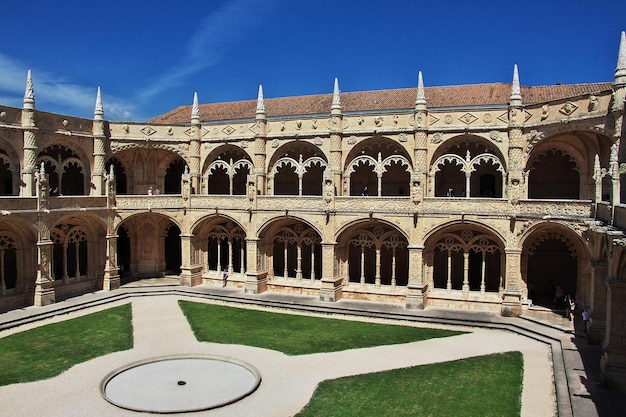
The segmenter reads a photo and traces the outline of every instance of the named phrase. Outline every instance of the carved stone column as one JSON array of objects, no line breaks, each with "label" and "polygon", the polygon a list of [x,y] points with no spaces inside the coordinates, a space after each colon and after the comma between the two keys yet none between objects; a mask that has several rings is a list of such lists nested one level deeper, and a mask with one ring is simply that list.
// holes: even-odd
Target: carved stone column
[{"label": "carved stone column", "polygon": [[103,288],[104,291],[111,291],[120,287],[120,282],[119,267],[117,264],[117,241],[118,235],[114,233],[107,233],[105,238],[106,262],[104,271]]},{"label": "carved stone column", "polygon": [[588,306],[581,306],[581,308],[587,308],[591,314],[592,320],[588,336],[588,342],[599,342],[604,340],[605,334],[607,301],[606,298],[606,281],[608,274],[608,264],[605,259],[604,261],[592,261],[591,266],[592,270],[591,275],[591,289],[590,300],[591,304]]},{"label": "carved stone column", "polygon": [[202,284],[202,264],[199,263],[196,258],[192,240],[194,236],[193,234],[181,233],[181,251],[182,261],[180,279],[180,284],[186,286],[194,286]]},{"label": "carved stone column", "polygon": [[[23,131],[24,167],[22,171],[22,179],[24,186],[21,196],[31,196],[35,195],[34,178],[35,172],[37,171],[36,164],[36,156],[37,148],[35,132],[37,128],[31,127]],[[24,125],[25,113],[23,111],[23,127]],[[30,116],[32,117],[32,112]]]},{"label": "carved stone column", "polygon": [[516,203],[518,201],[525,198],[527,194],[525,179],[523,172],[523,139],[522,130],[519,128],[514,128],[509,131],[509,144],[508,157],[509,167],[507,189],[507,196],[510,202]]},{"label": "carved stone column", "polygon": [[332,172],[334,185],[339,188],[334,191],[336,195],[343,195],[342,178],[342,147],[343,125],[343,118],[338,81],[335,78],[333,94],[333,100],[331,108],[331,117],[329,126],[330,130],[330,168]]},{"label": "carved stone column", "polygon": [[524,144],[522,132],[522,128],[525,121],[521,89],[517,65],[515,65],[508,112],[509,134],[509,141],[508,164],[509,165],[507,195],[510,202],[514,203],[526,197],[527,192],[523,170],[524,166],[523,150]]},{"label": "carved stone column", "polygon": [[254,143],[255,149],[254,171],[256,178],[256,191],[262,195],[266,194],[266,176],[265,172],[266,156],[266,138],[261,136],[257,136]]},{"label": "carved stone column", "polygon": [[407,286],[406,307],[408,309],[422,309],[425,307],[428,287],[428,284],[425,279],[423,265],[423,253],[424,247],[415,245],[415,246],[410,245],[408,248],[409,256],[409,282]]},{"label": "carved stone column", "polygon": [[189,159],[191,180],[192,194],[201,194],[201,184],[200,177],[201,179],[200,166],[200,136],[202,133],[202,129],[200,125],[194,127],[196,134],[190,141],[189,148],[189,153],[190,157]]},{"label": "carved stone column", "polygon": [[22,196],[31,196],[35,195],[35,175],[37,170],[36,163],[37,150],[36,135],[37,128],[35,122],[35,99],[31,71],[29,70],[27,76],[26,90],[23,102],[23,107],[21,115],[21,125],[24,130],[23,137],[23,144],[24,160],[22,172],[22,180],[24,184],[24,188],[20,194]]},{"label": "carved stone column", "polygon": [[246,279],[244,285],[244,293],[257,294],[267,291],[267,271],[263,264],[260,264],[259,242],[259,238],[246,238],[246,246],[248,263],[246,273]]},{"label": "carved stone column", "polygon": [[609,384],[620,387],[626,387],[626,320],[623,319],[626,315],[626,282],[612,280],[607,281],[607,305],[605,345],[603,355],[601,359],[601,366],[604,381]]},{"label": "carved stone column", "polygon": [[38,264],[37,275],[35,283],[34,296],[34,306],[43,306],[55,303],[55,297],[54,282],[51,276],[51,263],[53,242],[48,239],[46,240],[39,240],[37,244]]},{"label": "carved stone column", "polygon": [[505,286],[503,293],[503,300],[501,310],[501,314],[506,317],[513,316],[518,317],[521,313],[521,250],[515,249],[506,249],[505,252],[506,267]]},{"label": "carved stone column", "polygon": [[336,243],[326,243],[322,242],[322,272],[320,296],[319,297],[320,301],[334,302],[342,298],[343,280],[341,276],[337,276],[335,272],[335,251]]},{"label": "carved stone column", "polygon": [[106,190],[104,186],[104,180],[106,172],[105,161],[105,137],[101,136],[94,137],[94,150],[93,154],[94,158],[94,169],[92,175],[92,181],[94,188],[91,189],[91,194],[95,196],[100,196],[105,195]]},{"label": "carved stone column", "polygon": [[35,306],[44,306],[55,302],[55,295],[54,284],[51,272],[52,270],[51,264],[53,243],[50,238],[49,211],[49,189],[48,176],[45,172],[43,162],[40,171],[33,174],[37,182],[36,192],[37,196],[37,209],[38,213],[37,226],[38,233],[37,252],[38,265],[34,291],[34,300],[33,302]]}]

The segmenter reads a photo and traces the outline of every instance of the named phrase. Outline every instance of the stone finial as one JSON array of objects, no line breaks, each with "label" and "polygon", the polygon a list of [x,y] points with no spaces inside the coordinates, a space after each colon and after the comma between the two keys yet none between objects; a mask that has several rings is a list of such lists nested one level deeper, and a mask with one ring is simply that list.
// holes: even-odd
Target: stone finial
[{"label": "stone finial", "polygon": [[100,87],[98,85],[96,100],[94,114],[94,120],[104,120],[104,112]]},{"label": "stone finial", "polygon": [[191,117],[191,123],[194,124],[199,124],[200,122],[200,112],[197,92],[194,92],[192,108]]},{"label": "stone finial", "polygon": [[341,112],[340,91],[339,89],[338,78],[335,78],[334,82],[333,97],[331,109],[331,113],[337,113]]},{"label": "stone finial", "polygon": [[615,72],[615,84],[622,85],[626,84],[626,32],[622,31],[618,55],[617,66]]},{"label": "stone finial", "polygon": [[426,106],[425,92],[424,87],[422,72],[420,70],[418,73],[418,81],[417,94],[415,104],[415,109],[418,110],[425,110]]},{"label": "stone finial", "polygon": [[27,75],[26,87],[23,102],[23,109],[35,109],[35,100],[33,83],[31,70],[28,70]]},{"label": "stone finial", "polygon": [[257,117],[263,115],[264,117],[265,113],[263,90],[262,85],[259,85],[257,101],[256,113]]},{"label": "stone finial", "polygon": [[513,105],[521,106],[522,104],[521,88],[520,85],[518,69],[517,64],[514,64],[514,70],[513,79],[510,98],[510,105],[515,106]]}]

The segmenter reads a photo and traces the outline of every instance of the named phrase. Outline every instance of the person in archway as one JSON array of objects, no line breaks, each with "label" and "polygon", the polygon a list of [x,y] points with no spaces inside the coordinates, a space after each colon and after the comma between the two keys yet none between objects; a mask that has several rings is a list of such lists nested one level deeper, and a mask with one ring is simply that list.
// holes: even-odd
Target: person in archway
[{"label": "person in archway", "polygon": [[591,319],[590,314],[587,308],[585,308],[581,314],[584,326],[585,335],[586,334],[588,334],[590,326],[590,321]]},{"label": "person in archway", "polygon": [[564,294],[563,289],[558,285],[557,284],[555,291],[554,305],[555,309],[559,310],[563,308]]},{"label": "person in archway", "polygon": [[225,287],[227,285],[228,275],[228,268],[224,268],[222,279],[222,287]]},{"label": "person in archway", "polygon": [[364,196],[368,196],[368,190],[367,186],[364,186],[364,188],[361,195]]},{"label": "person in archway", "polygon": [[573,322],[575,317],[576,303],[575,299],[574,298],[567,295],[567,302],[565,307],[566,307],[569,320]]}]

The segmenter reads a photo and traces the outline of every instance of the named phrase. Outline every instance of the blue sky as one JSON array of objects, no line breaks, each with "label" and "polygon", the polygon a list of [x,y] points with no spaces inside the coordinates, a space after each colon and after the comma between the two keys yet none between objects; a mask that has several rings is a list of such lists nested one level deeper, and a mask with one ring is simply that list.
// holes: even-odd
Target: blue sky
[{"label": "blue sky", "polygon": [[543,85],[613,81],[621,31],[626,30],[626,0],[593,1],[589,0],[513,1],[436,1],[248,0],[108,1],[104,2],[31,0],[5,2],[0,12],[0,104],[21,107],[27,70],[32,69],[38,110],[92,118],[97,87],[101,87],[107,120],[143,121],[190,102],[197,90],[201,103],[254,99],[261,83],[266,97],[330,93],[336,76],[343,92],[415,87],[418,71],[422,70],[425,86],[511,82],[514,64],[518,63],[521,85]]}]

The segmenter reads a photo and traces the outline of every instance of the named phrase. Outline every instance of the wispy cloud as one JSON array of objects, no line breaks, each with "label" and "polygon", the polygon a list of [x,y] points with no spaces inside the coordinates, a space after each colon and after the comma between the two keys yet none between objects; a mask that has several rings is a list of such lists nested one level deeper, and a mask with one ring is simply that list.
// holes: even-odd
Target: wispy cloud
[{"label": "wispy cloud", "polygon": [[[244,37],[250,35],[250,31],[264,22],[264,18],[275,9],[276,4],[284,0],[270,0],[261,2],[257,0],[233,0],[226,3],[203,19],[187,42],[183,52],[175,64],[153,79],[137,89],[134,97],[126,99],[108,94],[103,86],[103,100],[105,108],[105,117],[110,120],[145,120],[147,116],[140,114],[142,110],[156,96],[175,87],[182,85],[193,75],[220,62],[231,47]],[[55,108],[50,111],[92,118],[97,86],[84,86],[53,74],[40,67],[34,67],[10,56],[0,53],[0,103],[21,108],[24,93],[27,70],[32,69],[37,108],[46,111],[46,106]]]},{"label": "wispy cloud", "polygon": [[253,0],[234,0],[227,3],[203,19],[197,30],[189,40],[186,46],[184,55],[180,57],[177,63],[155,80],[140,91],[139,96],[141,101],[146,100],[167,90],[183,84],[186,78],[219,63],[226,52],[229,48],[252,29],[263,22],[263,17],[273,9],[272,2]]},{"label": "wispy cloud", "polygon": [[[96,87],[87,87],[70,82],[39,68],[30,68],[24,63],[0,53],[0,84],[1,102],[7,105],[21,107],[26,83],[26,76],[28,69],[32,69],[36,102],[39,108],[45,111],[46,104],[52,104],[56,108],[55,112],[64,112],[83,117],[92,117],[95,105]],[[127,120],[131,118],[140,118],[135,104],[120,98],[109,96],[104,93],[105,116],[113,120]]]}]

